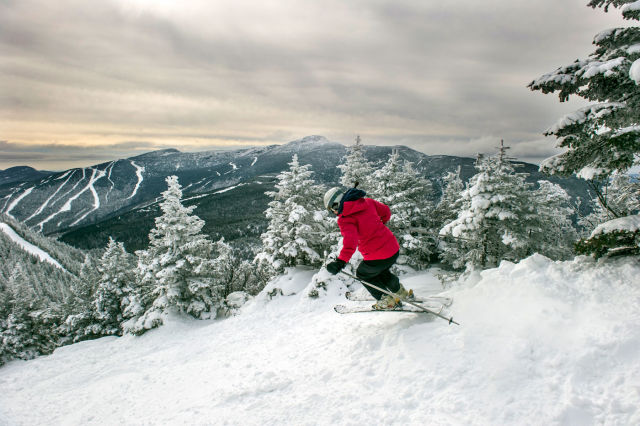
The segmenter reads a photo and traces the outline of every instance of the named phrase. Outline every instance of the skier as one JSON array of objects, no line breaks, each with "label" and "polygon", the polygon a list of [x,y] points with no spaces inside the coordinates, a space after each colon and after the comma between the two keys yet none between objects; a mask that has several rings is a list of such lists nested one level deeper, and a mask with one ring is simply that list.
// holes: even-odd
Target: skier
[{"label": "skier", "polygon": [[337,259],[326,266],[327,271],[335,275],[344,268],[357,248],[362,254],[364,259],[357,268],[356,276],[362,280],[393,292],[398,298],[390,296],[368,286],[366,288],[377,301],[373,308],[379,310],[393,309],[399,306],[399,300],[413,298],[413,291],[407,291],[399,281],[398,277],[389,271],[399,256],[399,245],[394,235],[385,225],[392,215],[389,207],[371,198],[365,198],[366,192],[357,188],[357,182],[355,187],[343,192],[340,188],[335,187],[327,191],[324,196],[324,204],[326,208],[338,217],[338,223],[343,239],[343,247]]}]

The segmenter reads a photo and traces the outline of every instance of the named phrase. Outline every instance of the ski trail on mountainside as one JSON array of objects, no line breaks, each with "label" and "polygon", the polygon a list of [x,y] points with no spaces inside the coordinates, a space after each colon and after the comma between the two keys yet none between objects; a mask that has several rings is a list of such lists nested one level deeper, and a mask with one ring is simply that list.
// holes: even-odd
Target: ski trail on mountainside
[{"label": "ski trail on mountainside", "polygon": [[[75,198],[79,197],[83,192],[90,191],[94,198],[94,202],[93,209],[88,210],[85,214],[71,224],[71,226],[74,226],[85,218],[91,213],[99,209],[101,205],[99,195],[95,188],[95,182],[102,178],[106,176],[106,172],[102,170],[92,169],[93,171],[92,175],[88,184]],[[71,207],[71,203],[69,203],[69,210]],[[98,175],[96,178],[96,174]]]},{"label": "ski trail on mountainside", "polygon": [[[60,185],[52,195],[48,197],[46,201],[34,212],[31,216],[24,220],[25,223],[29,221],[31,219],[38,215],[47,207],[50,202],[66,184],[69,180],[72,177],[68,171],[64,176],[69,175],[65,181]],[[42,226],[40,226],[40,230],[42,233]],[[54,179],[57,180],[59,179]]]},{"label": "ski trail on mountainside", "polygon": [[27,189],[19,196],[12,202],[9,205],[6,211],[5,210],[5,214],[15,220],[17,219],[10,213],[19,203],[19,202],[31,193],[35,187],[32,187]]},{"label": "ski trail on mountainside", "polygon": [[131,163],[133,167],[135,167],[136,171],[135,172],[138,180],[133,190],[133,191],[129,197],[127,197],[127,200],[132,198],[136,195],[141,183],[142,183],[144,178],[143,177],[142,172],[144,172],[146,167],[138,166],[133,160],[129,160]]},{"label": "ski trail on mountainside", "polygon": [[65,268],[61,264],[51,257],[48,253],[36,246],[25,240],[19,235],[8,224],[0,222],[0,230],[5,233],[8,237],[23,249],[28,252],[39,258],[41,261],[45,261],[66,272]]}]

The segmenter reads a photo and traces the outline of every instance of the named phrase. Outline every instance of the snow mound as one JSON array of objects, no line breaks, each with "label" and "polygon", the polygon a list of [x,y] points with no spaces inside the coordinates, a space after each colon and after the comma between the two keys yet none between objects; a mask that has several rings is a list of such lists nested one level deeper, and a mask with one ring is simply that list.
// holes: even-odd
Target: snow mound
[{"label": "snow mound", "polygon": [[631,215],[608,221],[597,226],[591,234],[590,238],[601,234],[610,233],[616,231],[622,231],[635,232],[640,229],[640,215]]},{"label": "snow mound", "polygon": [[[174,318],[164,326],[139,337],[105,338],[64,347],[38,360],[10,362],[0,370],[0,424],[54,424],[77,425],[104,424],[389,424],[478,425],[640,424],[640,293],[638,261],[630,258],[599,262],[582,257],[570,262],[554,262],[537,254],[516,264],[505,262],[498,267],[472,276],[445,293],[455,299],[451,310],[461,327],[424,314],[394,313],[335,314],[332,305],[346,302],[343,293],[347,285],[334,276],[308,269],[290,269],[240,309],[240,315],[221,321],[196,321]],[[404,284],[422,295],[442,291],[433,275],[428,272],[401,277]],[[308,296],[312,289],[318,289],[318,298]]]}]

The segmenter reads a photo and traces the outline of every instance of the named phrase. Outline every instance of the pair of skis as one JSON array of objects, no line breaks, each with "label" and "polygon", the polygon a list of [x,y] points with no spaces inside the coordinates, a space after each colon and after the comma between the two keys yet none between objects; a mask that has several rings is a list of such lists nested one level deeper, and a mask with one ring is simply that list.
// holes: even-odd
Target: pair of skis
[{"label": "pair of skis", "polygon": [[[338,305],[334,307],[335,311],[342,314],[364,312],[401,312],[428,313],[441,318],[449,322],[449,324],[455,324],[460,325],[450,317],[445,317],[442,313],[445,307],[450,306],[453,301],[452,298],[441,296],[434,296],[421,299],[403,300],[400,309],[388,310],[377,310],[367,307],[351,307],[343,305]],[[364,285],[368,286],[389,295],[393,297],[398,297],[394,293],[362,280],[351,274],[341,270],[340,272],[360,282]],[[374,301],[373,299],[357,297],[351,293],[347,293],[347,299],[357,301]],[[413,308],[402,306],[405,304],[409,305]]]}]

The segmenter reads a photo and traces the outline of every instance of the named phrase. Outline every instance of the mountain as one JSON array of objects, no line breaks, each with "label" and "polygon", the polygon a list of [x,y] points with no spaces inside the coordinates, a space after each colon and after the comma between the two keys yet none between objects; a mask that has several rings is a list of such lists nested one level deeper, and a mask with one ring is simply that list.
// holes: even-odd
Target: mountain
[{"label": "mountain", "polygon": [[117,160],[85,168],[72,169],[31,181],[16,182],[0,187],[0,212],[17,219],[46,234],[57,233],[73,228],[98,222],[117,213],[124,212],[157,199],[166,188],[165,177],[176,174],[186,194],[199,194],[239,184],[265,174],[275,175],[287,167],[293,153],[298,153],[301,161],[311,163],[321,179],[328,179],[338,173],[330,167],[344,152],[344,146],[319,137],[309,137],[286,145],[244,149],[235,151],[214,151],[194,153],[183,153],[173,149],[157,151],[126,159]]},{"label": "mountain", "polygon": [[28,182],[38,180],[50,175],[54,172],[44,171],[39,171],[31,167],[25,166],[15,166],[17,167],[12,167],[5,170],[0,170],[0,186],[17,182]]},{"label": "mountain", "polygon": [[[337,184],[340,174],[338,167],[347,153],[347,147],[320,136],[309,136],[286,144],[227,151],[215,151],[184,153],[174,149],[160,150],[129,158],[117,160],[81,169],[72,169],[31,181],[16,182],[0,187],[0,211],[36,230],[59,236],[62,240],[82,248],[103,247],[110,235],[125,243],[129,252],[147,246],[147,233],[154,225],[153,218],[159,215],[158,202],[161,192],[166,189],[165,177],[176,174],[183,188],[186,205],[196,205],[195,213],[207,222],[205,231],[216,237],[221,236],[245,245],[255,241],[266,224],[263,213],[269,200],[263,193],[272,189],[276,175],[287,168],[293,154],[297,154],[301,164],[311,164],[316,181],[329,185]],[[439,155],[431,156],[403,146],[365,146],[366,157],[376,165],[385,162],[393,149],[397,149],[401,157],[413,162],[417,170],[436,183],[434,197],[439,196],[439,181],[445,172],[461,167],[462,178],[466,180],[475,173],[474,159]],[[550,178],[539,173],[535,165],[521,162],[523,171],[531,174],[530,180],[548,179],[559,183],[575,197],[588,198],[588,188],[584,182],[574,178]]]}]

